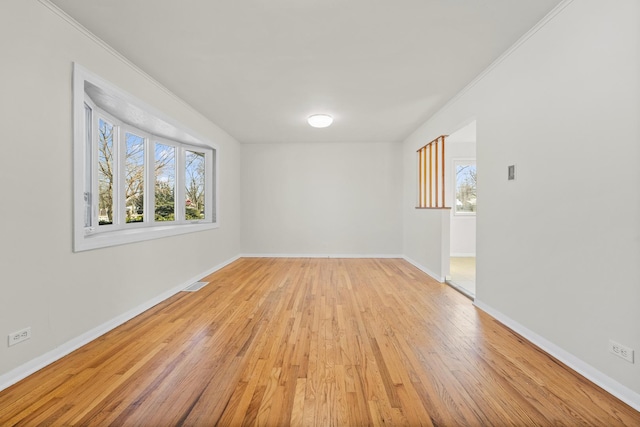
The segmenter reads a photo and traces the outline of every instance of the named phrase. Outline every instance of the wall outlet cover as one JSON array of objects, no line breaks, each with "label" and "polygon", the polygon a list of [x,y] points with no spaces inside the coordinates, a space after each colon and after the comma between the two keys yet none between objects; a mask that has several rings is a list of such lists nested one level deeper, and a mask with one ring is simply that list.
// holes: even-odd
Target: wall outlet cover
[{"label": "wall outlet cover", "polygon": [[610,339],[609,344],[609,349],[610,353],[614,354],[622,358],[631,363],[634,363],[634,350],[628,347],[614,341]]},{"label": "wall outlet cover", "polygon": [[28,327],[18,331],[8,334],[8,346],[12,346],[19,343],[29,339],[31,338],[31,327]]}]

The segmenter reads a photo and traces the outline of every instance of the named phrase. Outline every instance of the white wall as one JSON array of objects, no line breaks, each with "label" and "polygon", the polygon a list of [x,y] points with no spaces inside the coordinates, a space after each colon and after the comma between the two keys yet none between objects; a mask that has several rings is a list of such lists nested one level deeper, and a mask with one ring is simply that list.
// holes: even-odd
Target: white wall
[{"label": "white wall", "polygon": [[401,253],[401,143],[339,143],[316,143],[312,144],[247,144],[242,146],[242,204],[242,242],[243,252],[248,254],[295,255],[367,255],[397,255]]},{"label": "white wall", "polygon": [[[402,227],[403,244],[402,253],[404,258],[437,280],[443,282],[449,273],[451,208],[416,208],[418,195],[417,150],[441,135],[452,133],[458,128],[454,128],[451,132],[434,134],[415,132],[403,145],[402,160],[403,164],[402,213]],[[446,201],[450,194],[445,194],[445,205],[450,205],[451,201]],[[450,186],[445,175],[445,184]]]},{"label": "white wall", "polygon": [[[0,211],[0,382],[10,380],[8,372],[50,352],[93,329],[159,296],[240,253],[240,147],[236,141],[132,67],[37,1],[8,0],[3,2],[0,17],[0,51],[3,57],[0,72],[0,110],[3,154],[0,158],[0,180],[3,184],[3,202]],[[79,253],[72,253],[72,65],[75,61],[220,146],[220,229]],[[32,340],[7,348],[7,334],[28,326],[32,328]]]},{"label": "white wall", "polygon": [[444,282],[450,271],[449,259],[450,245],[450,209],[420,209],[412,208],[405,217],[413,225],[408,232],[410,238],[405,238],[403,257],[408,261],[440,282]]},{"label": "white wall", "polygon": [[[278,144],[241,146],[225,133],[37,1],[6,0],[0,18],[0,89],[4,155],[0,157],[0,178],[3,183],[3,207],[0,211],[0,336],[31,325],[34,338],[11,348],[0,344],[0,376],[129,311],[241,252],[272,254],[403,254],[440,276],[443,270],[442,255],[450,249],[443,243],[442,228],[449,225],[440,212],[415,210],[415,150],[438,135],[451,133],[473,117],[477,118],[479,187],[477,302],[513,325],[519,325],[602,375],[637,398],[640,389],[640,363],[630,364],[606,352],[609,337],[640,351],[640,262],[640,167],[640,112],[639,3],[634,0],[584,0],[572,2],[478,82],[407,139],[404,144]],[[72,178],[71,63],[77,62],[220,145],[220,229],[76,254],[72,253]],[[518,180],[506,182],[506,166],[518,164]]]},{"label": "white wall", "polygon": [[[631,364],[607,352],[609,338],[636,349],[636,361],[640,350],[640,167],[640,1],[583,0],[563,3],[558,14],[531,34],[529,38],[404,142],[405,188],[405,254],[411,250],[419,237],[411,232],[415,225],[411,203],[415,192],[415,149],[436,136],[453,131],[471,118],[477,118],[478,209],[477,224],[477,304],[543,344],[640,409],[640,363]],[[506,181],[507,165],[517,164],[517,181]]]}]

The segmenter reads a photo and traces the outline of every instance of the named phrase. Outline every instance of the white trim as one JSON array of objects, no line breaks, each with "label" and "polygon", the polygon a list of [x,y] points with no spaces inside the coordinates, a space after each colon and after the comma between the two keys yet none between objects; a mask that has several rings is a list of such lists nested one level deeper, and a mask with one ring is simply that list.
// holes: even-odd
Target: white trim
[{"label": "white trim", "polygon": [[475,298],[475,293],[469,291],[469,290],[462,286],[451,280],[451,277],[447,276],[445,283],[450,286],[454,289],[467,297],[473,301]]},{"label": "white trim", "polygon": [[93,234],[83,240],[74,247],[74,252],[78,252],[133,243],[162,238],[203,231],[217,229],[221,227],[216,223],[204,223],[188,224],[184,222],[170,225],[160,225],[144,227],[133,227],[130,229],[117,229],[113,233],[105,232]]},{"label": "white trim", "polygon": [[[78,63],[74,63],[73,70],[74,164],[74,223],[73,251],[77,252],[94,249],[219,228],[219,192],[217,188],[219,180],[219,146],[148,104],[91,72]],[[124,220],[124,211],[120,205],[125,200],[119,192],[120,186],[114,189],[114,211],[117,216],[113,226],[100,227],[97,223],[92,225],[95,232],[87,233],[84,227],[84,210],[86,205],[84,201],[86,136],[85,125],[85,103],[89,100],[85,90],[85,81],[130,105],[140,109],[150,116],[166,123],[182,134],[180,138],[170,139],[159,136],[150,131],[126,124],[124,117],[115,117],[100,105],[95,104],[95,100],[88,102],[92,108],[94,120],[93,131],[97,129],[98,118],[102,118],[124,132],[130,131],[145,138],[147,146],[145,192],[145,222],[138,224],[126,224]],[[155,143],[164,144],[175,148],[176,208],[180,200],[184,200],[184,191],[181,184],[181,171],[183,171],[184,150],[204,151],[207,160],[205,164],[208,172],[207,179],[210,184],[205,187],[205,201],[215,201],[216,206],[206,205],[205,220],[185,220],[183,209],[176,209],[175,221],[168,223],[155,222],[151,203],[154,191],[146,191],[154,186],[154,181],[149,179],[152,175],[149,160],[155,161]],[[114,156],[117,158],[121,144],[114,135]],[[97,196],[97,180],[94,181],[93,197]],[[124,171],[115,171],[122,179]],[[121,164],[124,155],[120,154],[120,161],[115,164]],[[216,217],[211,214],[215,209]],[[96,162],[97,154],[93,155]]]},{"label": "white trim", "polygon": [[[67,23],[81,34],[87,38],[149,82],[193,114],[205,120],[206,122],[211,123],[210,119],[184,100],[164,86],[157,80],[152,77],[104,41],[98,37],[60,8],[49,0],[39,0],[37,1]],[[173,119],[166,116],[158,110],[147,108],[147,111],[154,111],[155,115],[170,124],[186,130],[195,138],[201,141],[206,141],[214,150],[215,157],[214,162],[215,167],[214,174],[214,193],[212,197],[216,204],[212,207],[216,210],[214,219],[207,214],[207,220],[211,219],[213,223],[220,225],[220,204],[218,184],[220,172],[218,160],[220,155],[221,148],[217,144],[213,144],[206,138],[201,137],[200,135],[181,125],[177,126]],[[84,88],[78,87],[74,80],[74,98],[84,92]],[[216,125],[216,129],[235,140],[236,139],[223,129]],[[77,161],[83,161],[74,157],[74,166]],[[74,120],[80,119],[74,113]],[[74,210],[74,215],[80,214]],[[75,150],[74,147],[74,156],[76,156]],[[74,138],[79,136],[74,134]]]},{"label": "white trim", "polygon": [[[381,255],[329,254],[322,255],[316,254],[241,254],[233,257],[217,265],[210,269],[187,280],[144,303],[92,329],[48,352],[0,376],[0,391],[5,389],[90,342],[174,295],[204,277],[217,271],[241,258],[399,258],[403,259],[441,283],[445,280],[407,256],[386,254]],[[475,300],[472,304],[523,337],[533,344],[560,361],[590,381],[640,412],[640,394],[632,390],[563,349],[479,300]]]},{"label": "white trim", "polygon": [[35,358],[0,376],[0,391],[5,389],[76,350],[151,308],[176,294],[200,279],[217,271],[239,259],[239,254],[187,280],[144,303],[64,343],[53,350]]},{"label": "white trim", "polygon": [[361,259],[373,259],[377,258],[386,259],[401,259],[404,257],[399,254],[281,254],[259,253],[255,253],[251,254],[241,254],[240,257],[245,258],[338,258]]},{"label": "white trim", "polygon": [[501,323],[522,336],[530,342],[558,360],[590,381],[635,409],[640,411],[640,394],[622,384],[593,367],[577,357],[505,315],[499,311],[486,304],[481,301],[475,300],[474,305],[494,318]]},{"label": "white trim", "polygon": [[457,165],[471,165],[477,168],[477,162],[476,158],[468,157],[455,157],[451,159],[451,172],[452,176],[451,187],[453,191],[451,198],[451,209],[453,216],[457,219],[465,219],[474,220],[477,216],[477,212],[458,212],[457,203],[458,199],[457,198],[458,183],[457,178]]},{"label": "white trim", "polygon": [[[80,106],[86,99],[84,82],[87,82],[123,102],[141,110],[150,116],[166,123],[182,133],[180,137],[167,137],[162,135],[158,135],[159,132],[150,131],[130,125],[126,126],[139,132],[144,132],[148,134],[153,138],[159,138],[169,141],[173,144],[180,144],[191,147],[197,146],[219,150],[219,145],[208,138],[165,113],[153,105],[143,100],[78,63],[73,62],[74,106],[76,100]],[[119,122],[126,122],[120,117],[115,117],[113,114],[106,110],[104,105],[96,104],[95,100],[91,100],[92,104],[100,110],[100,115],[105,115],[111,120]],[[82,121],[83,117],[78,116],[78,120]],[[190,138],[187,140],[182,140],[186,137]],[[120,125],[123,123],[115,123]]]},{"label": "white trim", "polygon": [[418,263],[412,259],[406,256],[404,256],[400,257],[431,277],[441,283],[445,283],[445,278],[434,273],[432,271]]},{"label": "white trim", "polygon": [[466,86],[455,95],[448,101],[422,125],[411,133],[405,140],[409,139],[427,124],[433,120],[454,104],[489,74],[498,66],[522,46],[530,38],[551,21],[575,0],[565,0],[560,3],[509,48],[485,69],[479,74]]},{"label": "white trim", "polygon": [[[210,122],[210,120],[188,103],[164,86],[159,82],[105,42],[49,0],[38,0],[40,3],[69,24],[80,33],[86,37],[124,64],[140,75],[167,95],[198,116]],[[230,136],[226,131],[225,133]]]},{"label": "white trim", "polygon": [[465,258],[470,257],[476,257],[476,253],[452,253],[451,252],[450,257],[461,257]]}]

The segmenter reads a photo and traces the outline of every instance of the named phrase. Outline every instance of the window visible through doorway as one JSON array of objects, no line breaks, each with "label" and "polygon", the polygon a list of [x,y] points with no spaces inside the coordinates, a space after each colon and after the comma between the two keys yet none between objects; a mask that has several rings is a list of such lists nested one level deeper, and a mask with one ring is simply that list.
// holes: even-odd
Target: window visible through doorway
[{"label": "window visible through doorway", "polygon": [[455,189],[454,214],[461,215],[475,215],[477,198],[476,190],[477,174],[476,165],[475,161],[457,160],[454,162],[455,184]]}]

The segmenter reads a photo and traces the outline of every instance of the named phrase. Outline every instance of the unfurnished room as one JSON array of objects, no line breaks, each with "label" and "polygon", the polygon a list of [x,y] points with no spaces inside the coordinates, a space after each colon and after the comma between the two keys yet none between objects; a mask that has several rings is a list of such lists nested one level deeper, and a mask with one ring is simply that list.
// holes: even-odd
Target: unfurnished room
[{"label": "unfurnished room", "polygon": [[4,154],[0,159],[4,199],[0,225],[0,426],[6,426],[490,426],[640,426],[640,49],[640,0],[441,1],[193,0],[3,0],[0,6],[0,88]]}]

